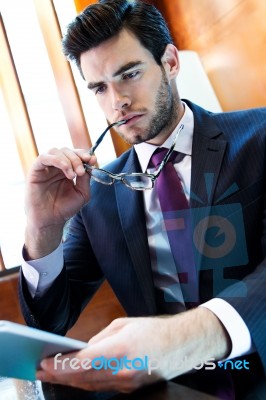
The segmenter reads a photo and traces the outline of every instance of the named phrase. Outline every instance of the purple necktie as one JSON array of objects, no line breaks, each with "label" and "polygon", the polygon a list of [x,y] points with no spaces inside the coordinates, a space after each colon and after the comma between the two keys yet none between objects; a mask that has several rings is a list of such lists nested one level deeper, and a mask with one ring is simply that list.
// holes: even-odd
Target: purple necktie
[{"label": "purple necktie", "polygon": [[[189,308],[198,305],[199,298],[198,291],[198,281],[193,252],[190,210],[188,202],[183,190],[182,184],[174,167],[173,162],[179,162],[184,158],[184,154],[173,152],[173,153],[161,172],[155,183],[155,187],[160,203],[164,221],[165,229],[167,233],[172,254],[174,259],[181,290],[186,307]],[[150,166],[158,167],[162,161],[168,150],[164,148],[158,148],[154,153],[150,161]],[[176,275],[166,274],[160,277],[161,282],[156,281],[162,287],[173,285],[177,280]]]}]

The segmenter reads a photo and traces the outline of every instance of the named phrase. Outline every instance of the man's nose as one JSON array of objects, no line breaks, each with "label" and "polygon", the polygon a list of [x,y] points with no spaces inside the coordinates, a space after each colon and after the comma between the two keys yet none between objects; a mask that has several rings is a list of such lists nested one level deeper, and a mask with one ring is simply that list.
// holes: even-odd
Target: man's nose
[{"label": "man's nose", "polygon": [[124,93],[117,88],[113,87],[111,88],[112,104],[112,108],[119,111],[123,109],[127,108],[131,105],[131,101],[129,95]]}]

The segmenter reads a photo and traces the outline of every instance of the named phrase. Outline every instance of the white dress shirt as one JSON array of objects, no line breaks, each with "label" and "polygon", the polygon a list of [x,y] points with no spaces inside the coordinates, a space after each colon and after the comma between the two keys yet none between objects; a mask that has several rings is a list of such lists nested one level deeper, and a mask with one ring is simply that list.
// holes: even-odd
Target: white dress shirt
[{"label": "white dress shirt", "polygon": [[[223,324],[231,339],[232,343],[232,350],[228,358],[233,358],[250,353],[253,349],[251,337],[248,329],[245,323],[239,314],[229,303],[222,299],[218,298],[214,298],[201,305],[212,311],[219,319]],[[158,222],[158,218],[162,218],[160,206],[158,198],[153,190],[144,191],[144,199],[149,246],[153,272],[159,267],[154,264],[163,260],[163,264],[167,266],[168,271],[177,271],[174,262],[170,249],[170,246],[166,232],[162,230],[154,236],[153,226]],[[26,262],[23,258],[22,266],[22,270],[28,285],[32,297],[39,295],[49,288],[54,280],[60,273],[63,267],[63,247],[62,244],[50,254],[40,259]],[[177,172],[181,180],[186,196],[189,200],[190,185],[191,177],[191,166],[192,144],[194,125],[194,120],[193,113],[184,102],[185,111],[181,120],[176,128],[162,146],[169,148],[173,141],[175,135],[181,124],[185,127],[180,133],[174,149],[186,155],[180,163],[174,165]],[[149,161],[154,151],[158,147],[147,143],[135,144],[135,149],[143,172],[147,171]],[[178,293],[179,301],[183,301],[182,292]],[[156,249],[156,257],[152,256]]]}]

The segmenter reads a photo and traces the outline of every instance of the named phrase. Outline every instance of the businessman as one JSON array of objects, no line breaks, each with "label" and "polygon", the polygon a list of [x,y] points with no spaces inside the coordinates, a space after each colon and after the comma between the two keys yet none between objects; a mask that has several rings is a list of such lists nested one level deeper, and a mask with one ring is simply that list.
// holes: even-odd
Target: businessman
[{"label": "businessman", "polygon": [[[94,93],[107,119],[121,137],[133,147],[103,169],[96,167],[96,157],[86,149],[53,149],[36,159],[27,177],[26,207],[27,221],[20,285],[21,308],[28,324],[63,335],[69,330],[105,278],[112,287],[129,317],[113,321],[108,327],[91,339],[87,348],[68,357],[77,358],[81,367],[83,360],[102,357],[131,359],[144,357],[159,360],[159,366],[151,375],[142,370],[125,368],[114,375],[110,369],[102,370],[79,368],[54,368],[54,359],[43,360],[37,376],[41,380],[97,392],[110,391],[129,392],[159,380],[169,380],[181,375],[196,376],[193,368],[213,359],[217,362],[229,359],[250,360],[250,370],[233,371],[224,385],[234,392],[229,398],[244,398],[242,394],[266,373],[266,281],[265,160],[266,108],[227,113],[212,113],[186,100],[180,99],[176,82],[179,69],[178,51],[174,45],[165,22],[156,8],[142,1],[105,0],[87,7],[69,26],[63,41],[64,54],[77,65],[88,89]],[[210,384],[212,376],[205,372]]]}]

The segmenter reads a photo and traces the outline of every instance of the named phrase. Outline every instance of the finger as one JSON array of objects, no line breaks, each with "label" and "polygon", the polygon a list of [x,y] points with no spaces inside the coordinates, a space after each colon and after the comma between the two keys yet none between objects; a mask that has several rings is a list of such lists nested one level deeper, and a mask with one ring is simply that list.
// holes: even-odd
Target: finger
[{"label": "finger", "polygon": [[89,163],[91,165],[96,162],[96,158],[89,155],[88,153],[81,149],[74,149],[74,150],[67,148],[66,148],[61,149],[61,150],[63,154],[69,161],[73,170],[76,174],[78,176],[83,176],[86,172],[84,167],[83,162]]},{"label": "finger", "polygon": [[39,156],[35,161],[33,165],[33,170],[38,171],[46,169],[48,167],[54,167],[61,170],[67,178],[72,180],[77,176],[81,176],[85,174],[85,170],[83,165],[83,161],[84,161],[92,165],[96,162],[96,158],[93,156],[91,156],[83,150],[80,149],[74,150],[66,148],[61,149],[53,148],[46,153]]},{"label": "finger", "polygon": [[90,344],[95,344],[102,340],[115,334],[121,330],[128,322],[129,324],[129,319],[127,318],[119,318],[114,320],[110,323],[110,324],[97,334],[91,338],[88,342]]},{"label": "finger", "polygon": [[91,154],[87,151],[83,149],[74,149],[74,152],[80,157],[82,161],[87,163],[91,165],[92,165],[96,164],[97,160],[95,155],[89,155]]}]

